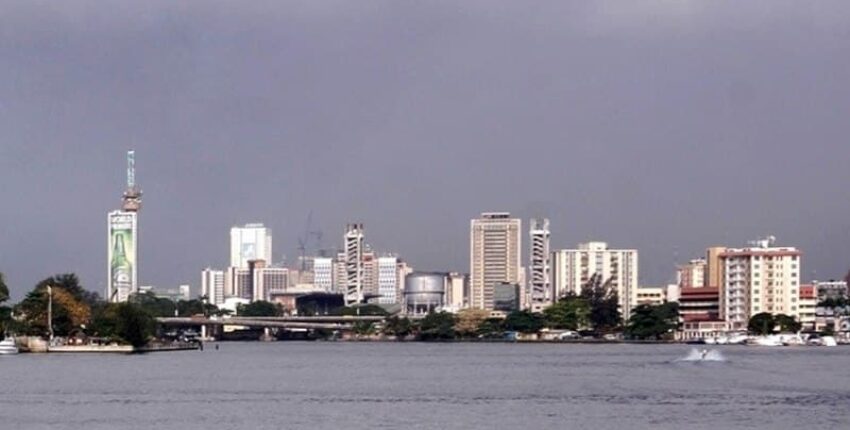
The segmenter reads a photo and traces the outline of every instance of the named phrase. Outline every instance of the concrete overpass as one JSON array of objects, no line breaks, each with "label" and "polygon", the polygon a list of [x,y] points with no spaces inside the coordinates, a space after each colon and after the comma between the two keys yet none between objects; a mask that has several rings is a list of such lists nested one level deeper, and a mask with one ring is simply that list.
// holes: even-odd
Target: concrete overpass
[{"label": "concrete overpass", "polygon": [[205,333],[217,330],[207,330],[214,327],[237,326],[253,328],[272,329],[320,329],[346,331],[351,331],[355,322],[382,322],[386,318],[382,316],[321,316],[299,317],[243,317],[235,316],[224,318],[214,317],[210,318],[204,317],[163,317],[157,318],[157,322],[164,326],[201,326]]}]

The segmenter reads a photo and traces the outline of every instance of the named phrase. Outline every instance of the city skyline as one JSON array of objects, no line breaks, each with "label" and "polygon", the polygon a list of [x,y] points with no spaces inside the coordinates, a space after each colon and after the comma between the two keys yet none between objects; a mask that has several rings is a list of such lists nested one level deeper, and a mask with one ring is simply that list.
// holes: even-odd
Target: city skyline
[{"label": "city skyline", "polygon": [[5,211],[0,211],[0,264],[16,300],[41,279],[59,272],[76,272],[88,290],[102,293],[106,288],[103,215],[120,206],[124,183],[124,151],[137,149],[138,183],[145,189],[145,208],[139,215],[139,284],[172,287],[189,282],[197,292],[200,269],[226,266],[230,227],[260,221],[275,232],[275,253],[293,263],[309,212],[328,246],[339,247],[339,235],[346,223],[363,222],[376,249],[394,250],[419,270],[468,271],[468,221],[484,211],[505,211],[520,219],[550,218],[552,250],[597,240],[640,251],[642,285],[672,283],[676,266],[701,256],[708,245],[743,247],[749,239],[771,234],[806,254],[801,281],[842,278],[850,264],[850,172],[845,166],[850,125],[843,119],[850,106],[843,79],[850,71],[845,15],[824,8],[762,3],[700,5],[624,6],[615,17],[600,6],[544,3],[538,8],[470,2],[468,16],[438,5],[394,5],[381,12],[369,8],[216,4],[194,15],[166,3],[145,2],[120,11],[80,10],[70,5],[10,5],[0,22],[8,31],[0,43],[0,77],[16,85],[0,88],[0,178]]}]

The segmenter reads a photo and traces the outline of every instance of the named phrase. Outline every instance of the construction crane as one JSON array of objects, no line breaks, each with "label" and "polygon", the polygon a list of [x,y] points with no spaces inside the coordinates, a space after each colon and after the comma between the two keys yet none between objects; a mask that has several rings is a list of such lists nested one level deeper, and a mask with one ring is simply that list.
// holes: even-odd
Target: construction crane
[{"label": "construction crane", "polygon": [[300,254],[301,266],[301,271],[303,272],[307,270],[307,257],[310,243],[312,238],[315,238],[316,249],[320,249],[323,236],[322,230],[311,230],[312,226],[312,217],[313,213],[311,209],[308,215],[305,225],[304,233],[298,239],[298,249]]}]

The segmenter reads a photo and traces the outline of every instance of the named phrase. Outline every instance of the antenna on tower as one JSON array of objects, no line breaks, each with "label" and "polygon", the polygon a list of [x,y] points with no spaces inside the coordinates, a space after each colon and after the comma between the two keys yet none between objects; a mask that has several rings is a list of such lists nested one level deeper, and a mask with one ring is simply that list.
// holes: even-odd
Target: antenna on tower
[{"label": "antenna on tower", "polygon": [[135,150],[130,150],[127,154],[127,186],[128,190],[135,188]]},{"label": "antenna on tower", "polygon": [[124,211],[136,212],[141,208],[141,190],[137,187],[135,179],[135,150],[131,150],[127,152],[127,188],[123,195],[123,203],[122,207]]}]

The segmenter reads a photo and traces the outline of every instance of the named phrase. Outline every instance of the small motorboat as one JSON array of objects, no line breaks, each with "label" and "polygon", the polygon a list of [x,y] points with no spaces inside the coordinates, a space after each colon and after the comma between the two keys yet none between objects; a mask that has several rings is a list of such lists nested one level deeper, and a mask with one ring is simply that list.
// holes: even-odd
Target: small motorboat
[{"label": "small motorboat", "polygon": [[0,342],[0,355],[7,355],[18,354],[19,351],[16,345],[14,338],[8,337],[1,341]]}]

